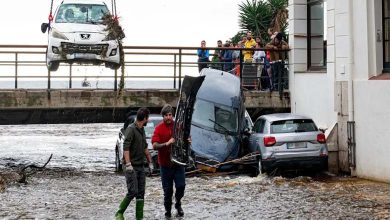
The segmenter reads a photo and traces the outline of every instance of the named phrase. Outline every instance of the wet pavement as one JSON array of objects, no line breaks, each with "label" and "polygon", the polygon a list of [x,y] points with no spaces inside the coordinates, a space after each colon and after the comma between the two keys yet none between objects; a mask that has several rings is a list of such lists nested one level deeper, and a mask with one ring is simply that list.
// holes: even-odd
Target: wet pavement
[{"label": "wet pavement", "polygon": [[[114,148],[117,132],[121,125],[117,124],[90,124],[88,125],[39,125],[17,126],[0,126],[0,176],[17,167],[30,163],[42,165],[53,152],[53,157],[46,169],[33,174],[27,178],[27,184],[9,182],[6,188],[0,189],[0,219],[114,219],[115,211],[126,192],[124,175],[114,173]],[[340,177],[323,174],[312,177],[307,176],[283,177],[279,176],[271,177],[264,175],[252,178],[245,174],[202,176],[187,178],[186,194],[183,199],[184,219],[390,219],[390,184],[376,182],[348,177]],[[145,199],[145,219],[164,219],[163,196],[159,177],[148,177]],[[134,219],[134,201],[126,212],[127,219]]]},{"label": "wet pavement", "polygon": [[[310,177],[300,176],[292,178],[259,176],[255,178],[243,175],[211,176],[204,176],[187,178],[186,194],[183,200],[183,208],[185,212],[185,219],[386,219],[390,219],[390,185],[354,178],[322,175],[318,177]],[[123,175],[107,172],[80,172],[73,170],[58,170],[54,169],[36,173],[28,179],[28,184],[11,184],[0,196],[0,219],[114,219],[114,214],[118,205],[125,194],[125,183]],[[159,177],[148,177],[145,199],[145,219],[164,219],[163,196]],[[134,219],[134,201],[126,213],[127,219]],[[176,217],[172,219],[180,219]]]}]

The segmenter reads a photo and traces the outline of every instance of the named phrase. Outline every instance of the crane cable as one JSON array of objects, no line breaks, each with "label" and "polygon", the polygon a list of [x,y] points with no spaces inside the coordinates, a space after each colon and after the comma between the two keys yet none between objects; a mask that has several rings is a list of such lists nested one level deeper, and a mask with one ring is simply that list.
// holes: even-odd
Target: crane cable
[{"label": "crane cable", "polygon": [[50,24],[53,20],[53,16],[52,14],[53,4],[54,0],[51,0],[51,2],[50,13],[48,17],[49,22]]},{"label": "crane cable", "polygon": [[116,0],[111,0],[112,6],[112,11],[114,20],[118,21],[116,20],[118,20],[116,6]]}]

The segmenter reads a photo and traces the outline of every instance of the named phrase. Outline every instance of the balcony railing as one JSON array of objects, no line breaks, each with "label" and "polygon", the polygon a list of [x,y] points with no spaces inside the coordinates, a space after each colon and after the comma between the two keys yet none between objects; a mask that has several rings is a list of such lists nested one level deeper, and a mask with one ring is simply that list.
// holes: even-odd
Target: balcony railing
[{"label": "balcony railing", "polygon": [[[121,77],[121,69],[113,70],[100,66],[61,63],[60,68],[54,72],[48,71],[46,67],[46,45],[0,45],[0,89],[112,89],[117,90],[119,81]],[[180,89],[184,75],[199,76],[198,64],[203,64],[198,62],[197,51],[198,47],[167,47],[145,46],[124,46],[125,60],[124,77],[126,89]],[[252,90],[276,90],[281,93],[288,88],[288,60],[282,60],[270,62],[263,60],[255,61],[251,60],[243,61],[243,51],[265,50],[266,49],[221,48],[207,47],[210,51],[221,50],[233,50],[239,52],[239,58],[231,62],[205,62],[206,68],[215,68],[227,71],[240,77],[243,89]],[[277,52],[288,53],[285,50]],[[214,55],[210,53],[210,59]]]}]

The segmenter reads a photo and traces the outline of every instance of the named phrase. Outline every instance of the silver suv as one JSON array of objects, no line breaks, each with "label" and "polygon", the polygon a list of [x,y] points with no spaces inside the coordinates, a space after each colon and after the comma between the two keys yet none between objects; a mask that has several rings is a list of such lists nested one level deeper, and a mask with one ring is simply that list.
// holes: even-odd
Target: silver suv
[{"label": "silver suv", "polygon": [[323,170],[327,169],[328,153],[325,136],[323,132],[319,131],[313,120],[307,117],[286,113],[279,113],[260,116],[255,122],[253,128],[249,141],[249,144],[252,151],[258,151],[261,155],[258,159],[258,168],[260,172],[270,172],[276,168],[291,169],[307,169],[311,168],[317,170]]}]

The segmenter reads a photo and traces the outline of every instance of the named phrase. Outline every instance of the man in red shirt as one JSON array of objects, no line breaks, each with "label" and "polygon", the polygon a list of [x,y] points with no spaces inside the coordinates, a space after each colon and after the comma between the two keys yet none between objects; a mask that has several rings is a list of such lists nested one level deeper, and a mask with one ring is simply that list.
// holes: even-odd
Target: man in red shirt
[{"label": "man in red shirt", "polygon": [[160,166],[160,170],[162,185],[164,193],[164,197],[165,217],[169,218],[171,217],[171,213],[173,190],[173,183],[175,183],[176,192],[175,193],[175,197],[176,201],[175,206],[178,216],[184,216],[183,210],[181,206],[181,200],[184,195],[185,187],[185,171],[184,167],[173,163],[171,160],[171,146],[176,140],[172,137],[173,133],[174,123],[172,116],[173,110],[171,105],[167,104],[162,108],[161,113],[163,117],[163,121],[157,125],[154,131],[152,138],[153,148],[158,150],[158,162]]}]

